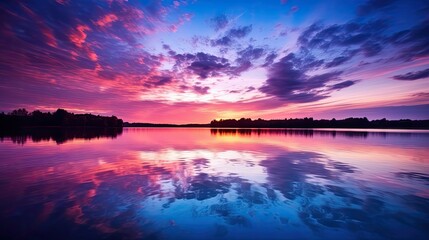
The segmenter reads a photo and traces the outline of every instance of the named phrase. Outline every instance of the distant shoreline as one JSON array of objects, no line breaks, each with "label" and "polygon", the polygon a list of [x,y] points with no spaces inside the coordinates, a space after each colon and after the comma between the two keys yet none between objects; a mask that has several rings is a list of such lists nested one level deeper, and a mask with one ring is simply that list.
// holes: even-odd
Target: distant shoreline
[{"label": "distant shoreline", "polygon": [[334,119],[328,120],[324,119],[316,120],[312,118],[294,119],[289,119],[267,120],[261,119],[253,120],[249,118],[242,118],[238,120],[234,119],[219,120],[214,120],[207,124],[167,124],[145,123],[134,123],[124,122],[123,127],[156,127],[163,128],[167,127],[182,128],[194,128],[198,127],[209,128],[221,128],[244,129],[266,129],[270,128],[277,129],[405,129],[403,130],[412,129],[425,129],[429,130],[429,120],[412,120],[408,119],[394,120],[390,120],[382,119],[369,121],[367,118],[349,118],[338,120]]},{"label": "distant shoreline", "polygon": [[313,117],[276,119],[266,120],[260,118],[252,120],[251,118],[229,119],[212,120],[210,123],[194,123],[182,124],[125,122],[121,119],[114,116],[104,116],[89,114],[77,114],[69,112],[63,109],[57,109],[54,113],[37,111],[29,112],[24,108],[18,109],[6,114],[0,112],[0,129],[8,131],[13,129],[30,128],[111,128],[134,127],[178,128],[203,128],[248,129],[378,129],[429,130],[429,120],[412,120],[408,119],[394,120],[387,120],[386,118],[374,120],[369,120],[365,117],[353,117],[342,119],[313,119]]},{"label": "distant shoreline", "polygon": [[373,132],[378,130],[383,131],[407,131],[411,130],[422,131],[428,131],[429,133],[429,128],[372,128],[346,128],[348,127],[340,128],[300,128],[296,127],[296,128],[291,127],[287,128],[277,127],[250,128],[244,127],[221,127],[199,126],[191,126],[193,127],[187,126],[124,126],[125,129],[130,128],[182,128],[180,129],[189,128],[196,129],[200,128],[205,129],[210,129],[217,130],[215,129],[236,130],[303,130],[326,131],[362,131]]}]

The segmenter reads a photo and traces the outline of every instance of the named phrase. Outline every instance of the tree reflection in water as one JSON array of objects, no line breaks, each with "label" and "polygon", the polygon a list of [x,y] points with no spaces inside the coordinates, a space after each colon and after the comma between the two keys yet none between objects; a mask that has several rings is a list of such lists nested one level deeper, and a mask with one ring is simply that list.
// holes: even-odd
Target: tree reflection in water
[{"label": "tree reflection in water", "polygon": [[[121,138],[97,145],[96,141],[89,146],[68,149],[66,142],[62,151],[70,155],[51,155],[55,145],[45,146],[48,151],[38,153],[46,162],[33,162],[30,154],[17,159],[18,167],[26,167],[25,172],[13,172],[12,165],[4,164],[0,170],[2,175],[0,188],[5,192],[10,184],[4,180],[14,176],[19,178],[9,196],[0,197],[1,233],[3,238],[84,238],[175,238],[198,239],[251,237],[258,238],[406,238],[411,237],[422,238],[426,237],[429,215],[429,206],[427,192],[427,162],[418,163],[407,160],[398,160],[401,167],[394,171],[376,168],[370,163],[361,164],[359,151],[373,152],[367,155],[373,163],[388,155],[391,147],[373,140],[382,136],[369,134],[357,145],[358,149],[346,148],[343,159],[327,150],[335,149],[351,136],[337,133],[334,139],[332,135],[316,134],[312,136],[326,140],[313,151],[303,147],[315,141],[304,134],[286,132],[293,142],[284,142],[285,135],[252,135],[236,135],[207,133],[206,128],[182,133],[194,134],[193,145],[180,145],[184,140],[166,145],[172,134],[159,137],[168,130],[149,130],[145,132],[126,132]],[[411,159],[417,159],[417,149],[408,149],[400,154]],[[294,148],[293,144],[302,142],[302,150]],[[77,167],[68,161],[77,159]],[[381,148],[368,148],[374,144]],[[79,151],[79,158],[72,154]],[[412,165],[420,165],[421,171]],[[392,135],[397,138],[405,137],[400,135]],[[16,156],[20,156],[20,152],[13,152]],[[21,164],[22,159],[30,162]]]}]

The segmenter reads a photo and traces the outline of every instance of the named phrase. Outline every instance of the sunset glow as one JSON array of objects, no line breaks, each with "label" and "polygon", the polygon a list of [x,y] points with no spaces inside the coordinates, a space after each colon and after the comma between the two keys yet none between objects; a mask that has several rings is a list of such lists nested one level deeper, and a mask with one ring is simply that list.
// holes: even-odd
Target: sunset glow
[{"label": "sunset glow", "polygon": [[398,119],[429,119],[429,6],[427,1],[300,1],[296,0],[250,1],[196,1],[192,0],[158,1],[113,0],[105,1],[1,1],[0,6],[0,113],[19,108],[32,110],[53,111],[60,107],[72,112],[114,115],[130,122],[184,123],[209,123],[212,119],[245,117],[270,119],[296,117],[333,118],[358,117]]}]

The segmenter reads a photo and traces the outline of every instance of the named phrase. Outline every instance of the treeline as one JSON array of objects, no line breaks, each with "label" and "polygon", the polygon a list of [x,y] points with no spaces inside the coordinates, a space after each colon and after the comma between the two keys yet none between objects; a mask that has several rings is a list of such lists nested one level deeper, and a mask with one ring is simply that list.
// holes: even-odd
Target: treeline
[{"label": "treeline", "polygon": [[412,120],[408,119],[394,120],[386,120],[385,118],[378,120],[369,121],[366,117],[362,118],[348,118],[340,120],[333,119],[329,120],[322,119],[320,120],[316,120],[312,118],[293,119],[267,120],[261,119],[253,120],[249,118],[242,118],[238,120],[234,119],[222,119],[218,121],[216,120],[211,121],[210,127],[215,128],[292,128],[370,128],[393,129],[429,129],[429,120]]},{"label": "treeline", "polygon": [[119,119],[115,116],[108,117],[104,116],[88,114],[76,114],[68,112],[63,109],[58,109],[54,112],[42,112],[38,110],[29,113],[26,109],[18,109],[8,113],[0,113],[0,127],[6,129],[11,128],[48,126],[71,127],[122,127],[123,123],[122,119]]}]

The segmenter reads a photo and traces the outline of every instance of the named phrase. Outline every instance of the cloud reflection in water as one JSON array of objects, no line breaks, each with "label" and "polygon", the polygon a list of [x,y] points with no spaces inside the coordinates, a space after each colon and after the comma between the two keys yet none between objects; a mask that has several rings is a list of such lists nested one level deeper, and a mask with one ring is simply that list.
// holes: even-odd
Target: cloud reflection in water
[{"label": "cloud reflection in water", "polygon": [[[366,137],[356,140],[340,133],[334,138],[330,135],[316,134],[311,138],[298,134],[218,135],[207,129],[141,129],[124,132],[120,137],[115,139],[65,143],[61,145],[33,143],[22,146],[16,145],[6,139],[0,146],[7,158],[0,167],[0,189],[11,194],[0,196],[1,226],[2,238],[25,238],[31,236],[37,238],[113,238],[117,237],[134,238],[230,238],[248,236],[266,239],[268,231],[270,238],[405,238],[410,237],[423,238],[427,233],[429,207],[427,187],[428,161],[421,157],[422,151],[427,153],[426,142],[398,150],[404,136],[396,134],[383,136],[368,133]],[[406,136],[414,141],[428,140],[427,134]],[[396,151],[401,159],[385,162],[385,157]],[[346,148],[347,139],[354,141],[355,145]],[[13,185],[9,179],[16,179]]]}]

